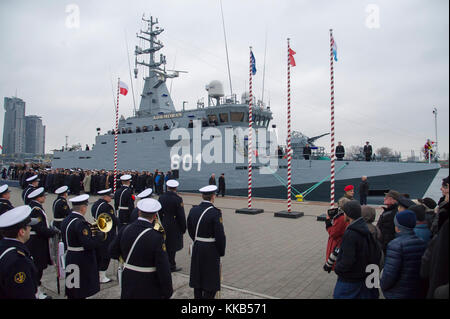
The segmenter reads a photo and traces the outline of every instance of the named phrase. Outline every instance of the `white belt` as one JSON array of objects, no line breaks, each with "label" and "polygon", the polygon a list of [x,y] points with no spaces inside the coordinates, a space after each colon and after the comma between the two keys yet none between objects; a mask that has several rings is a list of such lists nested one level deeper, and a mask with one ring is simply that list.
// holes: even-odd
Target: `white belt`
[{"label": "white belt", "polygon": [[120,210],[121,209],[125,210],[129,210],[129,207],[127,207],[119,206],[118,209]]},{"label": "white belt", "polygon": [[61,222],[65,219],[63,218],[54,218],[53,221],[60,222]]},{"label": "white belt", "polygon": [[196,237],[195,239],[196,241],[205,242],[214,242],[217,240],[214,238],[208,238]]},{"label": "white belt", "polygon": [[136,266],[129,264],[124,263],[124,269],[128,269],[133,270],[139,272],[149,273],[154,272],[156,271],[156,267],[142,267]]},{"label": "white belt", "polygon": [[84,251],[84,247],[70,247],[70,245],[67,249],[68,251],[79,252]]},{"label": "white belt", "polygon": [[30,235],[36,235],[38,234],[34,231],[30,231]]}]

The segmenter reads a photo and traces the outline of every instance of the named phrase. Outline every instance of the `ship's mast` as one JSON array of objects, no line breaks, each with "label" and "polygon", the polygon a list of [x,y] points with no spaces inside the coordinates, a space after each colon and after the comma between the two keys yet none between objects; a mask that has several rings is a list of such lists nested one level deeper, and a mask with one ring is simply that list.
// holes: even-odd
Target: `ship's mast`
[{"label": "ship's mast", "polygon": [[[165,69],[166,61],[166,56],[160,53],[159,59],[154,55],[164,47],[161,41],[157,40],[157,36],[165,30],[157,26],[159,20],[152,17],[146,20],[143,15],[142,20],[148,24],[146,30],[140,30],[140,33],[136,34],[137,38],[141,39],[149,43],[149,47],[144,49],[139,46],[135,46],[135,68],[134,70],[135,78],[137,78],[138,71],[137,66],[141,65],[148,68],[148,77],[144,77],[145,84],[141,96],[141,102],[137,116],[145,116],[157,114],[163,112],[175,112],[172,100],[165,84],[167,78],[174,78],[179,76],[179,73],[184,71],[168,70]],[[147,64],[143,59],[139,61],[138,57],[142,55],[149,55],[149,60]]]}]

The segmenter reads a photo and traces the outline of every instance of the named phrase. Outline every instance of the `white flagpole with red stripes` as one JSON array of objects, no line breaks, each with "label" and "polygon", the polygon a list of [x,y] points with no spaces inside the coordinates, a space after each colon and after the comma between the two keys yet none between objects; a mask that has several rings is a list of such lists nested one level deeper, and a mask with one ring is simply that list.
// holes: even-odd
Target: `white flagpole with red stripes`
[{"label": "white flagpole with red stripes", "polygon": [[115,135],[114,139],[115,143],[114,160],[114,192],[116,191],[117,179],[117,155],[118,127],[118,122],[119,104],[120,84],[120,78],[118,78],[117,98],[116,111],[116,118]]},{"label": "white flagpole with red stripes", "polygon": [[331,169],[330,192],[330,209],[333,209],[335,204],[335,197],[334,199],[335,191],[335,158],[334,135],[334,126],[335,122],[334,117],[334,80],[333,57],[333,47],[334,41],[332,33],[333,29],[330,29],[330,71],[331,79],[330,83],[331,89]]},{"label": "white flagpole with red stripes", "polygon": [[248,208],[251,209],[252,207],[252,151],[253,153],[252,144],[252,128],[253,124],[252,109],[252,57],[252,47],[250,47],[250,52],[249,75],[249,122],[248,145]]},{"label": "white flagpole with red stripes", "polygon": [[289,214],[291,211],[291,162],[292,158],[291,145],[291,123],[290,100],[291,100],[290,93],[290,66],[291,66],[289,37],[287,40],[288,53],[287,58],[287,158],[288,162],[287,175],[287,210]]}]

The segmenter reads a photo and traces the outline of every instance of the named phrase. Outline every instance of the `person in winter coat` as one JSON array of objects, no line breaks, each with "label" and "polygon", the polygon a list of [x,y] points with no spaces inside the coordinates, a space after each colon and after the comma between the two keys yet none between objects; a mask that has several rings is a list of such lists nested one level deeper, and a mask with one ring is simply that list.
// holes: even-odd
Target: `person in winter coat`
[{"label": "person in winter coat", "polygon": [[385,194],[384,203],[387,207],[383,207],[383,211],[378,220],[377,225],[382,234],[383,246],[384,253],[386,250],[387,244],[395,237],[395,233],[394,218],[397,212],[398,208],[398,200],[400,197],[400,193],[394,190],[390,190],[389,192]]},{"label": "person in winter coat", "polygon": [[[343,236],[348,225],[345,218],[344,213],[341,209],[339,209],[337,215],[330,217],[327,212],[327,217],[325,221],[326,229],[329,235],[326,251],[326,256],[325,261],[327,262],[330,256],[335,250],[335,249],[340,247],[342,240]],[[329,272],[334,268],[323,268]]]},{"label": "person in winter coat", "polygon": [[412,299],[423,298],[420,274],[421,258],[426,248],[425,242],[416,236],[413,229],[416,225],[416,216],[414,212],[410,210],[406,210],[396,214],[394,219],[396,235],[396,238],[389,242],[387,246],[384,269],[380,282],[380,286],[386,299]]},{"label": "person in winter coat", "polygon": [[369,184],[367,180],[367,176],[362,176],[360,185],[359,186],[359,187],[360,205],[367,205],[367,197],[369,193]]},{"label": "person in winter coat", "polygon": [[436,208],[437,204],[432,198],[427,197],[425,198],[416,200],[425,207],[426,217],[427,224],[429,229],[431,229],[432,222],[435,216],[435,212],[434,209]]},{"label": "person in winter coat", "polygon": [[91,186],[90,188],[91,182],[91,173],[88,171],[85,176],[83,180],[83,183],[84,191],[86,194],[90,194]]},{"label": "person in winter coat", "polygon": [[414,229],[415,234],[420,238],[427,244],[431,238],[431,232],[428,227],[426,219],[425,207],[422,205],[414,205],[408,208],[416,214],[416,226]]},{"label": "person in winter coat", "polygon": [[375,264],[379,264],[381,257],[381,251],[370,232],[365,221],[361,216],[361,207],[358,201],[354,200],[345,204],[343,208],[345,218],[349,223],[343,237],[335,267],[335,272],[338,277],[333,295],[334,299],[376,299],[380,296],[377,287],[369,288],[366,284],[366,279],[368,275],[366,271],[368,265]]},{"label": "person in winter coat", "polygon": [[354,197],[354,186],[352,185],[348,185],[344,188],[344,192],[345,192],[344,196],[339,199],[338,202],[338,207],[342,209],[345,204],[346,203],[352,200],[354,200],[353,195]]},{"label": "person in winter coat", "polygon": [[374,220],[375,222],[376,212],[375,208],[365,205],[361,207],[362,215],[363,219],[366,221],[368,229],[374,237],[380,244],[381,246],[382,242],[382,236],[381,232],[377,226],[373,224]]}]

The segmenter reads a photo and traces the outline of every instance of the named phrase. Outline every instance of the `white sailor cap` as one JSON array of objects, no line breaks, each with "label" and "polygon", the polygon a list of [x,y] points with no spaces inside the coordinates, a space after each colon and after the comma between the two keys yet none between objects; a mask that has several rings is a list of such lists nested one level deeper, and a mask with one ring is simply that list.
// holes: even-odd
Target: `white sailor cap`
[{"label": "white sailor cap", "polygon": [[98,195],[103,195],[101,196],[107,195],[111,195],[112,189],[110,188],[103,190],[97,192]]},{"label": "white sailor cap", "polygon": [[30,199],[33,199],[38,197],[43,196],[45,195],[45,191],[44,187],[40,187],[38,188],[33,191],[27,196],[29,200]]},{"label": "white sailor cap", "polygon": [[146,213],[155,213],[159,211],[162,207],[159,201],[154,199],[149,198],[145,198],[145,199],[140,200],[137,205],[137,207],[141,212]]},{"label": "white sailor cap", "polygon": [[167,186],[173,188],[175,188],[179,186],[179,182],[177,180],[171,179],[172,180],[168,180],[166,183]]},{"label": "white sailor cap", "polygon": [[30,206],[24,205],[12,209],[0,215],[0,228],[7,228],[21,224],[32,226],[38,223],[38,219],[32,218],[30,216],[32,210]]},{"label": "white sailor cap", "polygon": [[59,187],[59,188],[55,190],[55,194],[59,194],[57,195],[67,192],[68,188],[68,186],[63,186]]},{"label": "white sailor cap", "polygon": [[9,185],[5,184],[1,186],[0,187],[0,195],[1,195],[7,192],[10,192],[9,188],[8,190],[8,186]]},{"label": "white sailor cap", "polygon": [[152,193],[152,188],[148,188],[146,189],[137,195],[138,198],[143,199],[151,195]]},{"label": "white sailor cap", "polygon": [[32,176],[26,179],[27,182],[31,182],[37,180],[38,180],[38,175],[33,175],[35,176]]},{"label": "white sailor cap", "polygon": [[74,205],[87,205],[88,203],[89,195],[87,194],[83,194],[81,195],[80,195],[70,199],[68,200]]},{"label": "white sailor cap", "polygon": [[216,185],[209,185],[204,187],[203,187],[199,189],[199,193],[200,192],[205,194],[212,193],[216,192],[218,188],[217,187]]},{"label": "white sailor cap", "polygon": [[131,175],[127,174],[122,176],[121,175],[120,180],[125,181],[127,181],[131,179],[132,177]]}]

